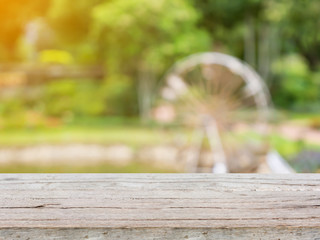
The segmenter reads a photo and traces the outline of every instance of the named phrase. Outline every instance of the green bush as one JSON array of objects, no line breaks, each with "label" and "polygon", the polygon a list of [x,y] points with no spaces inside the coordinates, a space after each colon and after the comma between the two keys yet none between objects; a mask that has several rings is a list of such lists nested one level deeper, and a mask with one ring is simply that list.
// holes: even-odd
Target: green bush
[{"label": "green bush", "polygon": [[318,102],[320,101],[320,77],[319,73],[315,72],[311,72],[305,60],[301,56],[297,55],[288,55],[274,62],[272,68],[276,80],[274,86],[272,90],[273,99],[276,104],[281,107],[294,109],[295,110],[315,110],[319,106]]},{"label": "green bush", "polygon": [[77,116],[89,116],[120,115],[129,115],[135,113],[135,91],[133,88],[132,82],[127,78],[123,76],[112,76],[101,82],[93,80],[61,80],[52,82],[46,86],[46,90],[44,95],[45,113],[50,116],[63,117],[71,114]]},{"label": "green bush", "polygon": [[45,107],[45,113],[49,115],[50,116],[62,117],[63,116],[69,112],[73,112],[74,108],[74,97],[77,90],[77,82],[74,80],[69,80],[65,79],[67,80],[62,80],[50,82],[45,88],[45,92],[43,96],[43,100]]},{"label": "green bush", "polygon": [[84,82],[78,83],[73,99],[73,105],[74,103],[73,110],[74,114],[78,115],[79,116],[100,116],[105,114],[106,110],[106,106],[107,104],[105,100],[105,95],[107,94],[103,94],[100,89],[101,89],[101,83],[94,82],[90,81],[88,81]]},{"label": "green bush", "polygon": [[18,126],[21,127],[25,125],[26,119],[25,113],[27,108],[26,104],[23,100],[22,98],[10,98],[12,99],[1,100],[0,107],[0,119],[1,123],[0,127],[14,127]]},{"label": "green bush", "polygon": [[0,125],[9,126],[24,126],[29,125],[28,121],[35,122],[43,122],[46,118],[59,119],[65,122],[70,122],[76,117],[85,117],[126,116],[137,115],[137,96],[132,79],[122,75],[112,75],[102,81],[87,79],[60,79],[52,81],[42,86],[37,86],[37,91],[33,91],[17,89],[14,95],[8,98],[4,98],[0,99]]},{"label": "green bush", "polygon": [[127,76],[121,75],[112,75],[106,79],[101,89],[102,93],[106,95],[105,97],[107,103],[106,110],[109,115],[123,115],[127,116],[131,115],[135,115],[138,113],[137,104],[137,92],[134,87],[133,80],[128,78]]}]

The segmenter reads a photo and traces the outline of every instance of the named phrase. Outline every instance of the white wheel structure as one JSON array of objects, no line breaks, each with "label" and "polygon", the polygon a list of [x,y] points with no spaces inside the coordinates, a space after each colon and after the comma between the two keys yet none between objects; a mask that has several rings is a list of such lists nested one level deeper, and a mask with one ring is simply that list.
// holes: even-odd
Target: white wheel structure
[{"label": "white wheel structure", "polygon": [[[176,117],[183,124],[190,125],[196,129],[194,140],[200,151],[203,140],[207,137],[215,162],[212,168],[212,173],[224,173],[229,172],[226,150],[228,143],[225,139],[228,133],[232,132],[236,124],[243,123],[247,126],[253,126],[257,129],[262,126],[267,122],[270,105],[270,99],[269,92],[262,79],[249,65],[234,57],[225,54],[214,52],[206,52],[192,55],[176,63],[168,72],[165,77],[165,86],[161,91],[162,98],[169,102],[174,108],[176,113]],[[195,156],[195,160],[188,166],[187,172],[197,172],[199,158]],[[261,132],[264,128],[260,128]]]}]

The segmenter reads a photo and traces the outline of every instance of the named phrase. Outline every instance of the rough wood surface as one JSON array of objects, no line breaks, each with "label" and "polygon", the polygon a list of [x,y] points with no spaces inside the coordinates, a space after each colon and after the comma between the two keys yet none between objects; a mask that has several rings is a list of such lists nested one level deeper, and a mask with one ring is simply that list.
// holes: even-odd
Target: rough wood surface
[{"label": "rough wood surface", "polygon": [[199,174],[5,174],[0,176],[0,240],[9,239],[136,239],[264,239],[309,239],[320,240],[320,174],[272,175],[235,174],[225,175]]}]

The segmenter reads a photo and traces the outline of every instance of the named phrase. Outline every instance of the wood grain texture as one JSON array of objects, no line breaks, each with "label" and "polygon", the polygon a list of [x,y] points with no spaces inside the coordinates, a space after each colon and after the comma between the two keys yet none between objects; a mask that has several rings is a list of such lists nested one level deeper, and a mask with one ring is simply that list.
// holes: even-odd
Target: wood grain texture
[{"label": "wood grain texture", "polygon": [[263,239],[309,239],[320,240],[320,174],[272,175],[236,174],[221,175],[205,174],[2,174],[0,178],[0,240],[9,239],[138,239]]}]

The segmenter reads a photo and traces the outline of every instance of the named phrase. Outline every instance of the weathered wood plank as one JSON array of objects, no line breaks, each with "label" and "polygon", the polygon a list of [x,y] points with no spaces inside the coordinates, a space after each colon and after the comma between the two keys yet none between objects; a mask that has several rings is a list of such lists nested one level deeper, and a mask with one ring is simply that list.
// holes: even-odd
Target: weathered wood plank
[{"label": "weathered wood plank", "polygon": [[320,174],[273,175],[234,174],[224,175],[200,174],[2,174],[0,178],[0,239],[147,239],[291,239],[320,239]]}]

